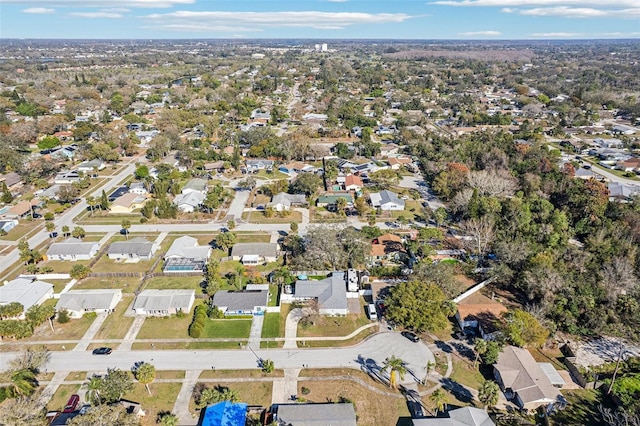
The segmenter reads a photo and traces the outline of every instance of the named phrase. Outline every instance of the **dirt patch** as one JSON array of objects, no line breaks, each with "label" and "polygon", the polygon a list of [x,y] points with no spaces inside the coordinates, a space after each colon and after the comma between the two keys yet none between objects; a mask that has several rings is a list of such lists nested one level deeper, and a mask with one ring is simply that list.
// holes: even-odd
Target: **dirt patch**
[{"label": "dirt patch", "polygon": [[[620,341],[612,337],[603,337],[582,342],[572,342],[570,345],[576,356],[576,363],[584,367],[601,365],[607,362],[611,362],[616,360],[618,356],[620,345]],[[623,343],[624,347],[623,358],[627,358],[633,356],[640,357],[640,347],[629,343]]]}]

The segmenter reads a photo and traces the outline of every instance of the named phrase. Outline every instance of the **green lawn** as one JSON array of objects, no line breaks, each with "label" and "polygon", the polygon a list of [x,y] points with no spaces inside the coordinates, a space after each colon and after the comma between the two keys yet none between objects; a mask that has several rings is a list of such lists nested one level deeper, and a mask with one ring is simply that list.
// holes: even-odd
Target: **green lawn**
[{"label": "green lawn", "polygon": [[47,410],[53,410],[62,411],[66,403],[71,395],[76,394],[80,389],[82,385],[68,385],[64,384],[59,386],[51,399],[46,405]]},{"label": "green lawn", "polygon": [[206,338],[232,338],[245,339],[249,337],[252,320],[250,319],[223,319],[219,320],[209,320],[206,324],[201,337]]},{"label": "green lawn", "polygon": [[188,338],[188,327],[192,320],[193,316],[191,312],[181,317],[176,316],[166,317],[147,317],[136,338],[139,339],[172,338]]},{"label": "green lawn", "polygon": [[273,307],[278,306],[279,298],[279,291],[280,289],[278,285],[271,284],[269,287],[269,298],[268,305],[269,307]]},{"label": "green lawn", "polygon": [[[221,382],[214,385],[226,387],[235,390],[239,393],[240,400],[251,405],[259,405],[266,408],[271,407],[272,395],[272,382],[228,382],[230,383]],[[207,386],[213,386],[213,383],[208,383]]]},{"label": "green lawn", "polygon": [[596,390],[571,390],[562,392],[568,403],[566,408],[549,417],[549,426],[572,425],[595,426],[604,424],[598,410],[598,406],[602,404],[603,406],[611,408],[611,403],[604,398],[600,391]]},{"label": "green lawn", "polygon": [[151,394],[148,393],[144,385],[135,382],[133,391],[123,398],[132,401],[139,402],[146,413],[142,421],[142,425],[155,425],[158,413],[167,411],[172,412],[176,399],[181,388],[181,383],[151,383],[149,386]]},{"label": "green lawn", "polygon": [[450,378],[458,383],[475,389],[479,389],[484,380],[484,378],[477,368],[473,368],[472,363],[468,363],[456,356],[452,356],[453,368]]},{"label": "green lawn", "polygon": [[183,277],[178,275],[176,276],[171,276],[155,277],[146,281],[144,285],[144,289],[194,289],[199,293],[202,288],[200,284],[203,282],[203,277],[199,276],[187,276]]},{"label": "green lawn", "polygon": [[151,343],[141,342],[133,343],[132,350],[178,350],[182,349],[187,350],[194,350],[205,349],[209,350],[216,349],[239,349],[246,346],[247,340],[235,341],[209,342],[198,341],[194,340],[193,342],[188,342],[153,343],[155,344],[152,348]]},{"label": "green lawn", "polygon": [[140,284],[141,278],[133,277],[119,277],[109,278],[89,277],[81,280],[74,285],[73,289],[121,289],[125,292],[134,292]]},{"label": "green lawn", "polygon": [[236,242],[241,243],[269,243],[271,238],[271,233],[263,233],[257,232],[255,233],[236,233]]},{"label": "green lawn", "polygon": [[77,340],[83,337],[88,328],[93,322],[95,318],[91,316],[85,316],[78,319],[71,319],[67,324],[60,324],[55,321],[53,322],[54,330],[53,332],[51,329],[48,322],[39,326],[36,330],[33,336],[28,339],[32,341],[55,340]]},{"label": "green lawn", "polygon": [[115,312],[111,313],[104,322],[96,334],[95,339],[115,339],[124,338],[134,320],[134,316],[123,316],[133,300],[133,296],[124,296],[116,307]]},{"label": "green lawn", "polygon": [[351,333],[360,327],[369,323],[370,321],[363,315],[350,314],[343,317],[323,317],[321,316],[315,325],[304,326],[303,324],[299,324],[298,329],[298,337],[325,336],[345,336]]},{"label": "green lawn", "polygon": [[297,211],[292,211],[289,215],[282,217],[276,213],[271,217],[266,217],[265,212],[261,211],[253,211],[251,212],[244,212],[242,215],[242,219],[248,222],[253,223],[285,223],[298,222],[298,223],[302,221],[302,216],[301,212]]},{"label": "green lawn", "polygon": [[42,221],[28,221],[20,223],[12,229],[4,236],[1,237],[1,239],[11,241],[17,241],[24,237],[30,236],[36,232],[41,228],[44,229]]},{"label": "green lawn", "polygon": [[56,280],[48,279],[45,281],[54,285],[54,293],[60,293],[68,283],[69,283],[70,279],[60,280]]},{"label": "green lawn", "polygon": [[81,260],[72,262],[70,261],[63,261],[51,260],[46,262],[39,264],[39,266],[43,267],[49,267],[53,269],[51,272],[54,273],[64,273],[69,274],[74,265],[78,264],[86,266],[91,262],[87,260]]},{"label": "green lawn", "polygon": [[280,313],[266,313],[265,315],[263,327],[262,332],[262,338],[270,338],[283,337],[285,331],[279,326],[281,325],[280,318]]}]

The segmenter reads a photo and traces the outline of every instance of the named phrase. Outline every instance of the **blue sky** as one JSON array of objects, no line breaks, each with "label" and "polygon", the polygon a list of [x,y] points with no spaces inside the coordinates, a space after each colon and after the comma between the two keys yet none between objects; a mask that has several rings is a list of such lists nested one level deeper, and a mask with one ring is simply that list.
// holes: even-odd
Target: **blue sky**
[{"label": "blue sky", "polygon": [[578,39],[601,38],[640,38],[640,0],[295,0],[14,0],[0,0],[0,38],[136,38],[143,39],[166,38],[285,38],[339,39],[360,38],[391,39]]}]

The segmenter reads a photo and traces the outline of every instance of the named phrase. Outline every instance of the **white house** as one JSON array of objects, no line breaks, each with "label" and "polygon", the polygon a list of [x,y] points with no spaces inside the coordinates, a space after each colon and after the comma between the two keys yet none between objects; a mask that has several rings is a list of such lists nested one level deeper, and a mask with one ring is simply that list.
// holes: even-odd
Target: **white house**
[{"label": "white house", "polygon": [[277,243],[236,243],[231,250],[231,254],[232,260],[239,261],[245,265],[256,265],[264,263],[273,262],[277,260],[279,247]]},{"label": "white house", "polygon": [[384,190],[377,193],[370,193],[370,200],[372,207],[379,208],[384,211],[395,211],[404,210],[405,206],[405,202],[397,196],[398,195],[388,190]]},{"label": "white house", "polygon": [[279,212],[287,210],[290,210],[292,206],[305,206],[307,202],[304,194],[290,194],[282,192],[273,196],[272,201],[267,205],[270,207]]},{"label": "white house", "polygon": [[129,192],[132,193],[140,195],[146,195],[148,192],[146,188],[142,182],[134,182],[130,184],[129,188]]},{"label": "white house", "polygon": [[190,236],[182,236],[175,240],[165,255],[164,259],[165,261],[163,268],[163,272],[174,272],[178,273],[183,272],[203,271],[212,249],[209,245],[203,246],[198,245],[197,239]]},{"label": "white house", "polygon": [[73,237],[61,242],[53,243],[49,248],[47,252],[47,258],[50,260],[68,261],[89,260],[97,254],[99,250],[99,246],[98,242],[83,242],[79,239]]},{"label": "white house", "polygon": [[295,301],[304,301],[313,299],[317,300],[320,314],[331,315],[348,315],[347,288],[347,283],[344,272],[333,272],[331,276],[321,280],[297,280],[294,286],[294,293],[291,298]]},{"label": "white house", "polygon": [[106,167],[105,162],[99,159],[94,159],[89,161],[85,161],[79,164],[77,168],[78,171],[86,173],[90,173],[95,171],[98,170],[98,171],[103,169]]},{"label": "white house", "polygon": [[140,237],[138,238],[134,238],[128,241],[121,241],[113,242],[108,248],[107,253],[109,258],[115,260],[139,259],[140,260],[150,260],[154,255],[158,247],[155,243],[149,241]]},{"label": "white house", "polygon": [[136,315],[159,316],[167,316],[180,312],[189,313],[195,300],[195,290],[158,290],[148,289],[141,292],[134,301],[133,308]]},{"label": "white house", "polygon": [[200,205],[202,204],[206,197],[203,193],[194,191],[193,192],[183,193],[176,196],[173,201],[173,204],[177,205],[178,209],[182,212],[187,213],[191,213],[197,210]]},{"label": "white house", "polygon": [[0,230],[6,232],[8,232],[16,226],[18,225],[18,221],[16,220],[1,220],[0,223]]},{"label": "white house", "polygon": [[213,298],[212,304],[225,313],[225,315],[260,315],[264,313],[268,304],[269,294],[268,288],[260,290],[250,290],[236,291],[220,290],[216,292]]},{"label": "white house", "polygon": [[56,311],[67,310],[72,318],[80,318],[86,313],[90,312],[103,313],[111,313],[122,298],[122,291],[119,289],[98,289],[96,290],[70,290],[61,294],[56,307]]},{"label": "white house", "polygon": [[70,184],[81,181],[80,174],[76,171],[64,171],[57,174],[54,179],[54,184],[61,185],[66,184]]},{"label": "white house", "polygon": [[4,284],[0,289],[0,306],[15,302],[20,303],[23,307],[23,313],[17,317],[24,320],[26,311],[33,306],[37,306],[43,303],[47,300],[53,297],[53,284],[29,278],[18,278]]},{"label": "white house", "polygon": [[188,194],[193,192],[197,192],[201,194],[206,194],[207,190],[207,184],[206,180],[198,178],[194,178],[189,180],[182,189],[182,194]]}]

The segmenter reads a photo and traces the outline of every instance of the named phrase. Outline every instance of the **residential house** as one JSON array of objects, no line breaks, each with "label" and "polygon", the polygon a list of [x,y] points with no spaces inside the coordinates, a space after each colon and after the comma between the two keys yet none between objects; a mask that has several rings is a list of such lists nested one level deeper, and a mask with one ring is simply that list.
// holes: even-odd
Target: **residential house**
[{"label": "residential house", "polygon": [[370,264],[383,263],[387,262],[400,263],[405,262],[408,258],[408,256],[401,239],[399,236],[392,234],[385,234],[373,240],[371,247],[369,258]]},{"label": "residential house", "polygon": [[140,195],[144,195],[148,194],[148,192],[143,182],[134,182],[129,185],[129,192],[132,193]]},{"label": "residential house", "polygon": [[4,181],[4,182],[9,190],[15,189],[22,182],[22,178],[21,177],[18,173],[14,172],[11,172],[0,176],[0,182]]},{"label": "residential house", "polygon": [[132,214],[136,210],[141,209],[147,201],[147,197],[146,196],[133,193],[127,193],[115,199],[111,205],[109,213],[114,214]]},{"label": "residential house", "polygon": [[495,423],[491,419],[486,411],[478,408],[470,407],[462,407],[445,412],[448,418],[438,417],[416,418],[412,419],[413,426],[495,426]]},{"label": "residential house", "polygon": [[54,179],[54,184],[60,185],[67,184],[72,184],[80,181],[81,179],[80,175],[78,171],[62,171],[57,174]]},{"label": "residential house", "polygon": [[220,290],[216,292],[213,298],[212,304],[224,312],[225,315],[263,315],[268,304],[269,295],[268,284],[267,289],[257,290],[248,290],[236,291]]},{"label": "residential house", "polygon": [[442,249],[440,250],[435,250],[429,257],[432,261],[436,262],[444,260],[452,259],[461,260],[466,257],[466,251],[463,249]]},{"label": "residential house", "polygon": [[411,165],[412,162],[411,158],[405,157],[392,157],[387,160],[387,161],[389,165],[392,170],[397,170],[401,168],[402,167],[407,167],[410,163]]},{"label": "residential house", "polygon": [[71,237],[62,242],[57,242],[52,244],[47,251],[46,255],[48,260],[68,261],[89,260],[97,254],[99,250],[99,246],[98,242],[84,242],[79,239]]},{"label": "residential house", "polygon": [[29,278],[17,278],[4,284],[0,289],[0,306],[15,302],[20,303],[23,307],[23,313],[17,317],[23,320],[27,311],[33,306],[37,306],[43,303],[47,300],[53,298],[53,284]]},{"label": "residential house", "polygon": [[177,205],[179,211],[186,213],[191,213],[197,210],[201,206],[207,196],[202,193],[193,191],[194,192],[183,193],[176,196],[173,201],[173,204]]},{"label": "residential house", "polygon": [[627,202],[631,201],[635,197],[640,197],[640,185],[632,185],[623,183],[615,182],[611,182],[608,184],[609,194],[609,201]]},{"label": "residential house", "polygon": [[393,143],[388,143],[390,144],[384,144],[380,146],[380,153],[381,157],[388,157],[399,154],[398,153],[399,147],[397,144]]},{"label": "residential house", "polygon": [[346,191],[355,191],[357,192],[361,190],[364,186],[362,179],[358,176],[351,174],[350,174],[345,177],[344,187]]},{"label": "residential house", "polygon": [[287,174],[296,173],[313,173],[316,169],[314,166],[308,165],[302,162],[291,162],[293,163],[284,164],[279,166],[278,169],[280,171]]},{"label": "residential house", "polygon": [[297,301],[303,301],[316,299],[318,304],[320,314],[331,315],[348,315],[347,288],[346,276],[344,272],[333,272],[330,277],[320,280],[297,280],[294,286],[294,292],[290,299]]},{"label": "residential house", "polygon": [[370,162],[366,162],[368,163],[359,164],[349,168],[351,172],[359,175],[360,176],[364,176],[382,169],[386,169],[386,166],[382,167],[378,166],[376,163]]},{"label": "residential house", "polygon": [[483,339],[490,340],[494,338],[495,334],[498,330],[498,324],[500,316],[507,311],[506,307],[500,303],[494,301],[488,300],[481,303],[464,303],[468,300],[464,300],[457,304],[457,310],[455,317],[461,330],[470,329],[475,332],[477,330]]},{"label": "residential house", "polygon": [[115,308],[122,298],[122,290],[118,289],[99,289],[95,290],[70,290],[61,294],[56,305],[56,311],[66,310],[72,318],[80,318],[86,313],[90,312],[103,313],[111,313]]},{"label": "residential house", "polygon": [[39,200],[35,200],[29,201],[22,201],[10,207],[6,214],[6,217],[13,218],[23,218],[32,215],[32,210],[34,206],[38,205]]},{"label": "residential house", "polygon": [[6,233],[8,232],[16,226],[18,225],[18,221],[16,220],[0,220],[0,231],[2,231]]},{"label": "residential house", "polygon": [[246,162],[246,170],[251,173],[256,172],[260,170],[272,170],[274,165],[274,161],[265,159],[247,159]]},{"label": "residential house", "polygon": [[297,403],[295,404],[278,404],[275,408],[275,414],[274,418],[278,426],[318,426],[322,425],[343,426],[356,426],[357,422],[354,406],[352,403]]},{"label": "residential house", "polygon": [[248,405],[245,403],[236,403],[229,401],[224,401],[208,406],[204,409],[204,413],[200,417],[198,424],[198,426],[218,426],[222,425],[237,426],[244,426],[246,423],[247,409]]},{"label": "residential house", "polygon": [[388,190],[384,190],[377,193],[371,193],[369,197],[372,207],[379,208],[383,211],[397,211],[404,210],[405,206],[405,202],[401,199],[394,193]]},{"label": "residential house", "polygon": [[634,172],[639,171],[640,173],[640,158],[634,157],[626,160],[620,161],[616,163],[615,168],[626,172]]},{"label": "residential house", "polygon": [[[558,388],[553,385],[550,378],[535,360],[528,350],[507,345],[499,355],[497,362],[493,365],[495,379],[505,394],[506,398],[512,401],[522,409],[532,410],[540,406],[546,406],[563,401]],[[558,382],[557,377],[553,377],[554,382]]]},{"label": "residential house", "polygon": [[277,260],[279,247],[277,243],[236,243],[231,249],[231,258],[235,261],[239,261],[244,265],[256,265],[265,263],[274,262]]},{"label": "residential house", "polygon": [[292,209],[290,207],[299,206],[306,206],[307,204],[306,198],[304,194],[290,194],[282,192],[273,196],[271,201],[268,206],[279,212]]},{"label": "residential house", "polygon": [[107,251],[108,257],[114,260],[125,260],[129,259],[150,260],[154,255],[157,249],[157,244],[140,237],[125,241],[118,241],[111,243]]},{"label": "residential house", "polygon": [[179,312],[189,313],[195,300],[195,290],[162,290],[148,289],[142,291],[135,299],[133,305],[133,309],[137,315],[156,316],[166,316],[175,314]]},{"label": "residential house", "polygon": [[78,171],[86,173],[90,173],[104,169],[106,166],[103,160],[98,159],[94,159],[89,161],[85,161],[79,164],[77,168]]},{"label": "residential house", "polygon": [[199,178],[194,178],[189,180],[182,189],[181,193],[184,195],[196,192],[203,195],[207,193],[207,181],[203,179]]},{"label": "residential house", "polygon": [[164,257],[164,261],[163,272],[173,272],[177,273],[186,272],[203,271],[211,252],[211,248],[209,245],[203,246],[198,245],[198,240],[190,236],[183,236],[176,239],[169,248]]},{"label": "residential house", "polygon": [[346,202],[346,208],[352,208],[354,200],[350,193],[328,193],[318,197],[316,201],[316,207],[323,207],[330,211],[335,211],[337,208],[337,199],[344,199]]},{"label": "residential house", "polygon": [[607,139],[601,138],[597,138],[592,141],[601,148],[622,148],[624,144],[623,144],[622,140],[614,138]]},{"label": "residential house", "polygon": [[586,180],[594,178],[594,179],[598,179],[602,178],[602,176],[590,170],[581,167],[575,170],[575,172],[574,177],[577,178]]},{"label": "residential house", "polygon": [[219,161],[207,163],[204,164],[204,170],[208,172],[214,172],[221,173],[224,171],[225,167],[224,161],[220,160]]},{"label": "residential house", "polygon": [[125,194],[129,193],[129,187],[125,186],[121,186],[116,188],[108,195],[108,201],[111,202],[115,201],[118,198]]},{"label": "residential house", "polygon": [[55,151],[51,153],[51,158],[55,159],[66,160],[71,160],[75,157],[76,151],[76,147],[74,146],[67,146]]}]

